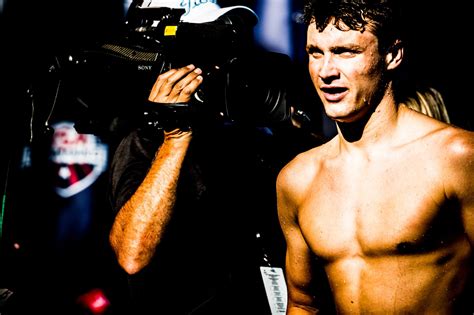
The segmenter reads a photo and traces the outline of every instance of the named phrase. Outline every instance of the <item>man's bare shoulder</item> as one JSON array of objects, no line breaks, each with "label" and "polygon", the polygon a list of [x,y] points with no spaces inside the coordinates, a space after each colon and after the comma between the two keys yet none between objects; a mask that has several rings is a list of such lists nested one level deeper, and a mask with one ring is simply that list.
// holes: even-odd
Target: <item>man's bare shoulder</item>
[{"label": "man's bare shoulder", "polygon": [[336,137],[331,140],[321,145],[300,153],[284,166],[279,173],[277,183],[280,185],[291,187],[298,187],[307,186],[317,175],[321,167],[325,160],[333,155],[336,139]]},{"label": "man's bare shoulder", "polygon": [[418,156],[424,156],[423,161],[424,169],[429,170],[436,173],[438,178],[442,181],[446,195],[451,197],[470,194],[474,193],[474,186],[471,181],[474,175],[474,132],[453,125],[438,121],[429,117],[424,118],[419,116],[417,127],[410,129],[412,140],[409,142],[411,147],[416,148],[412,152]]},{"label": "man's bare shoulder", "polygon": [[[473,212],[474,210],[474,183],[472,179],[474,178],[474,132],[454,127],[444,131],[440,141],[444,141],[445,150],[443,151],[444,155],[440,154],[442,167],[440,172],[442,177],[443,185],[446,196],[450,199],[458,200],[464,209]],[[470,220],[470,226],[472,224],[472,220]]]},{"label": "man's bare shoulder", "polygon": [[422,142],[426,141],[429,146],[428,150],[440,150],[445,155],[452,155],[452,158],[472,155],[474,147],[474,132],[461,128],[455,125],[446,123],[413,111],[410,118],[416,119],[416,124],[410,124],[411,127],[406,128],[406,134],[412,141],[418,139]]},{"label": "man's bare shoulder", "polygon": [[[321,145],[300,153],[282,168],[278,175],[276,183],[278,199],[284,204],[291,205],[300,205],[304,200],[312,186],[312,185],[317,179],[325,159],[329,154],[335,140],[334,139]],[[292,207],[286,206],[279,209],[284,213],[283,209],[295,209]]]},{"label": "man's bare shoulder", "polygon": [[462,157],[472,157],[474,153],[474,132],[453,126],[447,128],[445,141],[450,151],[457,156]]},{"label": "man's bare shoulder", "polygon": [[447,159],[455,159],[452,162],[458,159],[460,163],[464,159],[470,160],[472,162],[474,155],[474,132],[452,125],[441,122],[437,122],[435,125],[439,127],[432,129],[434,130],[427,135],[433,145],[432,148],[437,147],[441,152],[443,157]]},{"label": "man's bare shoulder", "polygon": [[453,176],[449,176],[458,182],[462,178],[469,178],[470,182],[474,173],[474,132],[453,126],[450,126],[439,132],[435,135],[439,143],[440,153],[444,166],[448,173]]}]

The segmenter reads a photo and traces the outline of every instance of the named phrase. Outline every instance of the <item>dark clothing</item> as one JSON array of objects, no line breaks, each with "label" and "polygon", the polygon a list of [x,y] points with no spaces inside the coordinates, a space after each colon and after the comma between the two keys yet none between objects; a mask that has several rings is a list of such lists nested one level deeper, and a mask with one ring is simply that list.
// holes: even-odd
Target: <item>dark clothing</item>
[{"label": "dark clothing", "polygon": [[[275,140],[275,136],[269,129],[221,127],[211,134],[204,130],[195,131],[181,171],[178,186],[177,199],[172,220],[151,264],[137,275],[129,277],[134,314],[150,313],[159,314],[269,314],[268,305],[258,272],[258,250],[254,234],[258,232],[268,236],[275,265],[282,266],[285,248],[276,213],[275,180],[279,170],[294,154]],[[116,212],[130,198],[143,179],[162,140],[162,135],[139,130],[133,132],[121,142],[116,151],[111,170],[111,199]]]}]

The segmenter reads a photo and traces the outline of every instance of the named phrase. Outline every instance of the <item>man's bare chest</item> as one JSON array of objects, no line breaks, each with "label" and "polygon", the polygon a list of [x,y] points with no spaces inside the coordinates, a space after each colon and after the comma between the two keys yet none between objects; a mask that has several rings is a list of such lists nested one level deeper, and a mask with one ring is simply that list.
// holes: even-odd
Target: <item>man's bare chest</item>
[{"label": "man's bare chest", "polygon": [[412,253],[430,250],[451,234],[461,230],[459,217],[454,205],[445,199],[442,183],[429,171],[418,168],[405,163],[374,169],[367,168],[359,170],[321,173],[313,183],[305,201],[300,208],[298,216],[301,228],[308,244],[316,254],[329,260],[352,255],[370,256]]}]

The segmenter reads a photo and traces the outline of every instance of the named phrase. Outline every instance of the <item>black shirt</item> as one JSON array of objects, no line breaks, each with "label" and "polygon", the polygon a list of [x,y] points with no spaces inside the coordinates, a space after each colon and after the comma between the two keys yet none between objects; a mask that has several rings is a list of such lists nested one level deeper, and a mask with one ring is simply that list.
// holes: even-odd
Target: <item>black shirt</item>
[{"label": "black shirt", "polygon": [[[260,250],[255,241],[256,232],[266,234],[275,265],[283,266],[284,242],[278,222],[276,209],[275,182],[279,170],[297,151],[288,148],[289,141],[278,141],[273,130],[266,128],[244,128],[232,126],[221,126],[218,131],[202,129],[194,132],[191,144],[183,164],[178,184],[177,199],[172,219],[150,265],[136,275],[129,277],[134,314],[146,314],[145,310],[157,314],[270,314],[258,269]],[[140,129],[132,132],[117,147],[111,167],[111,200],[116,212],[130,198],[145,176],[159,146],[162,142],[162,135]],[[297,147],[301,151],[308,147]]]}]

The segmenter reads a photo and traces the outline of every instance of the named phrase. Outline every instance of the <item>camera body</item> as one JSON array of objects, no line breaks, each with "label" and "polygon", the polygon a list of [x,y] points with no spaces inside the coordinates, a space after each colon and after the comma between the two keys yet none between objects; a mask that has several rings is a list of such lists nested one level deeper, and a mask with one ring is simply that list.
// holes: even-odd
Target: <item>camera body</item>
[{"label": "camera body", "polygon": [[[130,125],[145,123],[160,127],[164,122],[189,119],[197,123],[201,121],[212,121],[220,123],[263,125],[277,124],[290,120],[290,110],[287,101],[291,62],[289,56],[259,49],[253,39],[253,28],[257,22],[256,16],[249,11],[239,8],[231,10],[211,22],[199,23],[183,22],[181,18],[185,10],[165,7],[151,8],[142,8],[139,1],[131,4],[123,30],[112,39],[68,56],[69,78],[80,104],[84,107],[84,116],[75,123],[81,132],[98,133],[107,129],[118,120]],[[187,106],[160,106],[146,100],[157,76],[170,69],[181,67],[192,63],[203,70],[204,81],[194,98]]]}]

